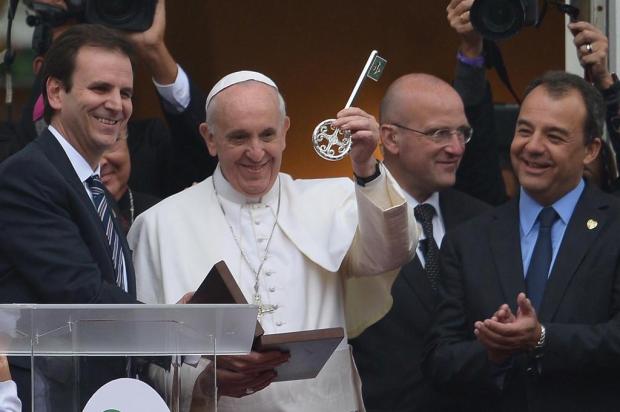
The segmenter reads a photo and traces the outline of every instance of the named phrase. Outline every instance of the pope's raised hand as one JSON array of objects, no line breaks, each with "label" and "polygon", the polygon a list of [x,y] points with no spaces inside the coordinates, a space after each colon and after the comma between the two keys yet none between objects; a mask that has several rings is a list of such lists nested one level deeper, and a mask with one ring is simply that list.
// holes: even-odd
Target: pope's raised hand
[{"label": "pope's raised hand", "polygon": [[333,125],[338,128],[344,131],[349,131],[351,135],[351,145],[350,156],[354,174],[360,177],[367,177],[373,175],[376,168],[376,160],[374,156],[379,140],[379,124],[373,116],[360,109],[355,107],[340,110]]}]

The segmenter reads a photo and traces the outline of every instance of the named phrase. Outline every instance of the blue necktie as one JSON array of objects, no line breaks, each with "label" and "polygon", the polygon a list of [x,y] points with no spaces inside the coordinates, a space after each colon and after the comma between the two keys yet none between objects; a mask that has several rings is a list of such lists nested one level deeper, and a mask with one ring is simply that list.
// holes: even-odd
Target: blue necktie
[{"label": "blue necktie", "polygon": [[440,275],[439,260],[439,250],[433,236],[433,228],[432,219],[436,212],[434,207],[429,204],[420,204],[414,208],[414,215],[417,221],[421,224],[425,238],[420,243],[425,262],[424,268],[433,290],[437,290]]},{"label": "blue necktie", "polygon": [[94,174],[86,180],[90,188],[95,206],[100,217],[112,252],[112,258],[115,271],[117,285],[124,290],[126,290],[124,278],[124,261],[121,240],[114,226],[111,213],[110,208],[105,195],[105,188],[98,175]]},{"label": "blue necktie", "polygon": [[535,309],[538,310],[542,301],[552,259],[552,253],[551,228],[558,216],[553,207],[545,207],[539,214],[538,218],[539,224],[539,231],[537,240],[532,255],[526,277],[526,282],[527,294]]}]

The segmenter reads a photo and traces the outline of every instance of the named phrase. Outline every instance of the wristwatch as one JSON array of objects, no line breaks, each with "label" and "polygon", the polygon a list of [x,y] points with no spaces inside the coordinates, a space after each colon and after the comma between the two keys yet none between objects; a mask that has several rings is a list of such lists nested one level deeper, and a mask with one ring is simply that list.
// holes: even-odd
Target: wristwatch
[{"label": "wristwatch", "polygon": [[371,175],[367,177],[363,177],[357,176],[354,172],[354,176],[356,180],[356,183],[361,186],[364,187],[369,183],[371,182],[381,175],[380,166],[379,167],[380,162],[378,160],[376,163],[375,172]]},{"label": "wristwatch", "polygon": [[543,354],[543,350],[546,344],[546,331],[545,326],[541,324],[541,333],[539,338],[533,350],[535,359],[536,358],[541,358]]}]

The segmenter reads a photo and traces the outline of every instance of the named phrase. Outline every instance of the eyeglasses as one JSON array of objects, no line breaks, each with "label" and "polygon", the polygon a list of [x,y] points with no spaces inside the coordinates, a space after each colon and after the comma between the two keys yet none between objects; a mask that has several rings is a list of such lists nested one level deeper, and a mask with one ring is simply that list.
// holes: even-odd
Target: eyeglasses
[{"label": "eyeglasses", "polygon": [[418,133],[427,137],[433,141],[437,143],[448,144],[452,138],[455,133],[457,137],[463,144],[467,144],[472,138],[474,132],[472,128],[467,126],[462,126],[458,128],[454,129],[440,129],[429,132],[425,132],[410,128],[396,123],[392,123],[392,125],[402,129]]}]

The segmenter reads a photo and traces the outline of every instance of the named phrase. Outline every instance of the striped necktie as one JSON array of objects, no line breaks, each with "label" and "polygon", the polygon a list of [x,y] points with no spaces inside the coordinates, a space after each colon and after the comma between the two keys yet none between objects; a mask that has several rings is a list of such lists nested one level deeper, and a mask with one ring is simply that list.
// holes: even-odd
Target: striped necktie
[{"label": "striped necktie", "polygon": [[86,181],[90,189],[93,196],[93,200],[98,213],[101,219],[103,227],[106,233],[112,253],[112,258],[116,276],[116,284],[121,288],[126,291],[124,275],[124,267],[125,263],[123,257],[122,245],[119,235],[115,229],[110,209],[105,193],[105,188],[99,176],[95,174],[90,177]]},{"label": "striped necktie", "polygon": [[420,204],[414,208],[414,214],[417,221],[421,224],[425,237],[426,238],[420,241],[425,262],[424,268],[431,285],[432,289],[436,291],[438,287],[440,274],[439,259],[439,250],[433,235],[433,227],[432,220],[436,212],[435,208],[429,204]]}]

